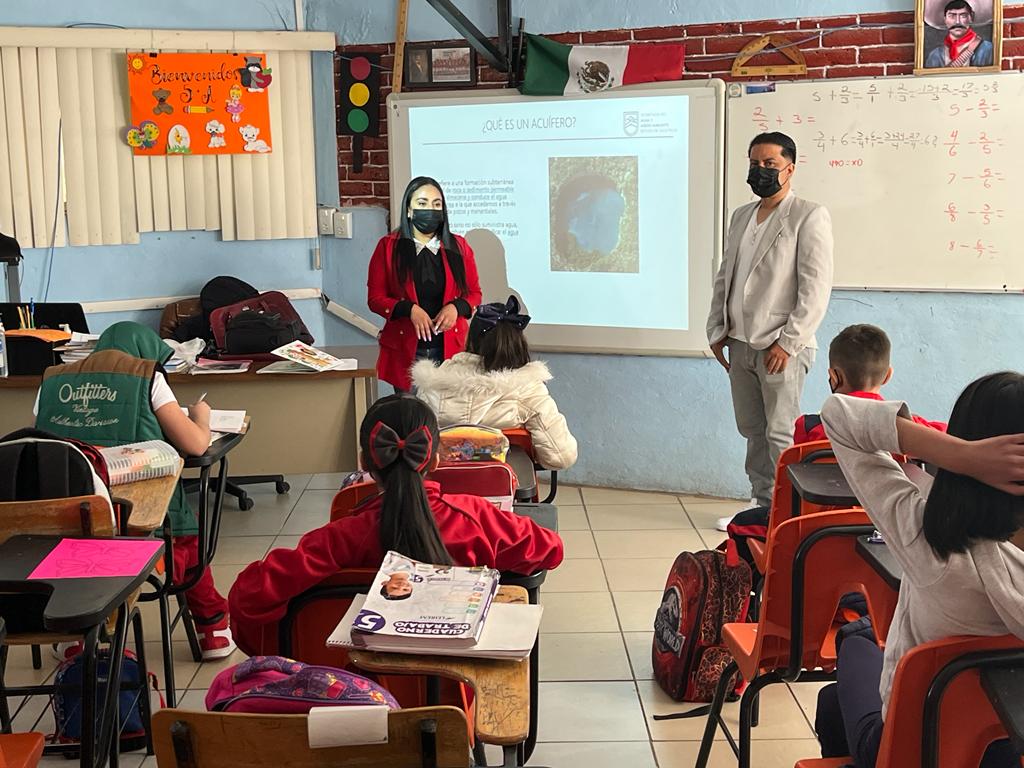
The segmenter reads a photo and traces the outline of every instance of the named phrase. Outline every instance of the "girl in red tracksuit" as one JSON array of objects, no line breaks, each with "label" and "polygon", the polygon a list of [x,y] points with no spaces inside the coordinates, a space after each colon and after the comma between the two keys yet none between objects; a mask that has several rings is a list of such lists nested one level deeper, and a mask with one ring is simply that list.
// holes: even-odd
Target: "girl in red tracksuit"
[{"label": "girl in red tracksuit", "polygon": [[483,498],[463,495],[442,496],[438,485],[422,477],[437,465],[439,437],[435,414],[420,400],[403,394],[382,398],[370,408],[360,428],[361,461],[383,490],[380,495],[365,503],[358,514],[337,520],[304,535],[295,549],[274,549],[261,561],[253,562],[240,574],[229,594],[232,630],[238,646],[250,654],[258,653],[265,627],[283,618],[290,600],[344,568],[378,567],[389,549],[424,562],[470,566],[482,565],[523,574],[556,568],[563,560],[563,544],[558,534],[538,526],[532,520],[500,510]]},{"label": "girl in red tracksuit", "polygon": [[387,321],[378,338],[380,348],[377,366],[378,378],[393,385],[397,391],[409,391],[411,387],[410,368],[417,359],[430,359],[437,365],[464,349],[467,337],[468,320],[483,300],[473,251],[464,239],[450,232],[446,202],[438,182],[428,177],[417,177],[410,182],[403,196],[398,227],[379,241],[371,258],[368,271],[368,307]]}]

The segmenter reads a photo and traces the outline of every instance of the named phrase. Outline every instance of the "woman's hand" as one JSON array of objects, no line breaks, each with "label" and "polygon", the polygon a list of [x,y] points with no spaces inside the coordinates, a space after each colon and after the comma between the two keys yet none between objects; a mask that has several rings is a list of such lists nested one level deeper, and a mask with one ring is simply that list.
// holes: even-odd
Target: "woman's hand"
[{"label": "woman's hand", "polygon": [[434,323],[428,314],[418,305],[412,305],[410,312],[410,317],[416,332],[417,339],[421,341],[430,341],[433,336]]},{"label": "woman's hand", "polygon": [[435,333],[443,333],[454,327],[458,318],[458,312],[456,308],[453,304],[446,304],[433,320],[434,325],[433,329]]}]

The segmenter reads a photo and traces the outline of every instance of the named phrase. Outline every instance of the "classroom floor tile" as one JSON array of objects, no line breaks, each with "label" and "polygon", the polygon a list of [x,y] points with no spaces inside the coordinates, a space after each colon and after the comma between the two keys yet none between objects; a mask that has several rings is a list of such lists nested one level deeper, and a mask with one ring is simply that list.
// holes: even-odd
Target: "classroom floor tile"
[{"label": "classroom floor tile", "polygon": [[631,632],[652,631],[655,614],[660,604],[663,592],[660,588],[656,591],[626,591],[613,593],[616,613],[623,632]]},{"label": "classroom floor tile", "polygon": [[590,525],[586,511],[583,506],[571,506],[565,507],[558,505],[558,525],[559,531],[590,530]]},{"label": "classroom floor tile", "polygon": [[539,741],[647,741],[648,735],[634,682],[579,682],[539,683],[540,716]]},{"label": "classroom floor tile", "polygon": [[344,479],[351,472],[340,472],[336,473],[324,473],[314,474],[306,487],[309,490],[330,490],[336,492],[339,490]]},{"label": "classroom floor tile", "polygon": [[614,592],[657,590],[663,590],[667,575],[678,553],[667,556],[653,557],[648,559],[630,558],[605,558],[603,561],[609,587]]},{"label": "classroom floor tile", "polygon": [[560,534],[563,541],[565,559],[587,559],[599,557],[593,534],[590,530],[577,531],[573,530],[561,530]]},{"label": "classroom floor tile", "polygon": [[641,530],[609,531],[601,530],[595,531],[594,536],[600,557],[605,558],[633,558],[640,559],[669,557],[674,559],[681,551],[695,551],[703,548],[703,543],[697,533],[691,529],[682,528],[667,530]]},{"label": "classroom floor tile", "polygon": [[638,681],[653,679],[652,653],[653,631],[645,632],[623,632],[626,648],[631,666],[634,679]]},{"label": "classroom floor tile", "polygon": [[610,592],[563,593],[547,592],[542,588],[541,595],[541,603],[544,607],[540,629],[541,633],[582,632],[619,632],[619,626]]},{"label": "classroom floor tile", "polygon": [[678,498],[674,494],[602,488],[591,488],[585,487],[581,489],[584,503],[588,507],[592,505],[641,505],[678,503]]},{"label": "classroom floor tile", "polygon": [[601,560],[597,559],[574,559],[566,560],[556,569],[547,574],[542,590],[546,593],[569,592],[606,592],[608,588]]},{"label": "classroom floor tile", "polygon": [[[752,764],[761,768],[790,768],[800,759],[820,757],[820,747],[815,739],[803,739],[801,740],[784,740],[755,742],[752,749]],[[698,755],[699,749],[699,742],[655,742],[654,749],[660,768],[692,768]],[[737,760],[726,741],[715,741],[707,768],[735,768]]]},{"label": "classroom floor tile", "polygon": [[[559,483],[556,498],[554,503],[560,507],[567,506],[578,506],[583,504],[581,492],[579,487],[570,486]],[[550,491],[549,483],[541,482],[538,485],[538,495],[540,499],[546,498]]]},{"label": "classroom floor tile", "polygon": [[219,565],[236,564],[246,565],[254,561],[262,559],[275,540],[273,536],[220,536],[214,563]]},{"label": "classroom floor tile", "polygon": [[595,531],[623,531],[677,529],[689,529],[693,528],[682,506],[678,504],[661,504],[643,505],[628,505],[586,506],[591,528]]},{"label": "classroom floor tile", "polygon": [[717,502],[712,503],[704,502],[696,503],[686,502],[683,506],[694,527],[699,528],[714,528],[720,518],[733,515],[741,510],[750,506],[749,500],[743,501]]},{"label": "classroom floor tile", "polygon": [[540,682],[589,680],[594,681],[633,680],[632,674],[622,637],[619,633],[568,633],[545,636],[541,645],[539,678]]},{"label": "classroom floor tile", "polygon": [[576,766],[583,768],[657,768],[651,744],[647,742],[635,742],[581,742],[559,743],[538,743],[529,764],[554,768],[572,768]]}]

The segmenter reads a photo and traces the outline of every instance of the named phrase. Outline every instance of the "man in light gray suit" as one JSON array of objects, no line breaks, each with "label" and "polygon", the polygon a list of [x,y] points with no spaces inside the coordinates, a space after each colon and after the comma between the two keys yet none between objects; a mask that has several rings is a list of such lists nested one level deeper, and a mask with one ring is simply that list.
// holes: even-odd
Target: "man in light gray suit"
[{"label": "man in light gray suit", "polygon": [[833,269],[833,238],[830,214],[823,206],[795,197],[790,188],[797,158],[795,142],[783,133],[764,133],[754,138],[748,149],[749,167],[747,182],[760,200],[738,208],[731,217],[722,264],[716,278],[707,332],[712,352],[729,375],[738,432],[747,439],[746,469],[751,485],[752,505],[770,506],[776,464],[782,451],[792,443],[794,423],[800,412],[800,398],[807,372],[813,364],[816,347],[815,333],[825,314],[831,293]]}]

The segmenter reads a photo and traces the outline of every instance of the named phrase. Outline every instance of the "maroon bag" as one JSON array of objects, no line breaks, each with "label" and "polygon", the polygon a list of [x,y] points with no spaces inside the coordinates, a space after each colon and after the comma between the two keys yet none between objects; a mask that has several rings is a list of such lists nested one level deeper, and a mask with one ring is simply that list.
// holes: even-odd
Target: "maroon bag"
[{"label": "maroon bag", "polygon": [[724,624],[745,621],[750,597],[752,579],[750,567],[737,556],[733,545],[725,551],[683,552],[678,556],[670,570],[661,603],[655,617],[652,656],[655,679],[666,693],[676,701],[699,702],[712,701],[720,676],[732,659],[722,642],[721,632]]},{"label": "maroon bag", "polygon": [[[270,291],[239,302],[213,310],[210,315],[210,324],[216,348],[221,352],[220,359],[239,358],[272,360],[277,358],[269,354],[274,349],[296,339],[313,345],[314,339],[289,300],[282,292]],[[251,312],[248,316],[258,315],[269,321],[267,327],[277,326],[284,335],[268,332],[264,343],[254,343],[250,334],[244,349],[235,349],[229,337],[233,323]]]}]

